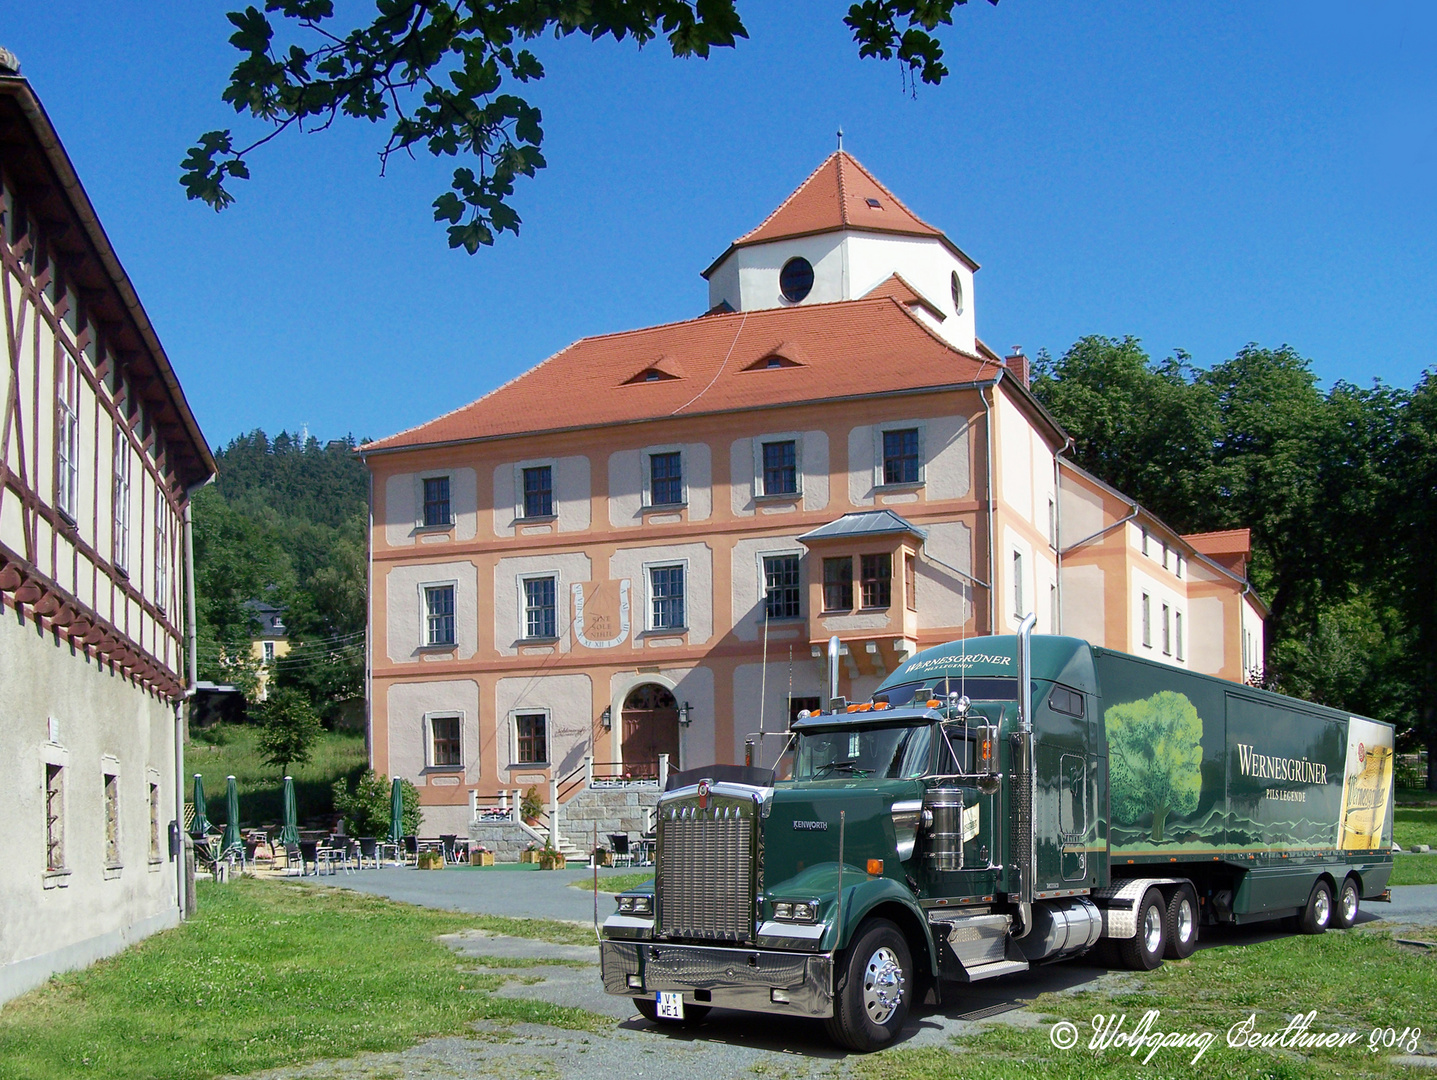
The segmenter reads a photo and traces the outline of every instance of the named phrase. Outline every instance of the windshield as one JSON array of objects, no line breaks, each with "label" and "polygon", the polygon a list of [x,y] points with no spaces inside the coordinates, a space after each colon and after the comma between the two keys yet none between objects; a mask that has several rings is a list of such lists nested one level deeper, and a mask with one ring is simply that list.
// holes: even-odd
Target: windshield
[{"label": "windshield", "polygon": [[870,727],[812,732],[804,732],[799,735],[793,771],[794,780],[817,780],[856,776],[890,779],[921,777],[929,772],[932,725]]},{"label": "windshield", "polygon": [[1016,679],[935,676],[925,680],[900,684],[879,691],[874,698],[878,700],[886,699],[894,707],[906,705],[913,701],[918,689],[926,689],[935,697],[946,701],[950,692],[966,696],[973,701],[1009,701],[1017,699]]}]

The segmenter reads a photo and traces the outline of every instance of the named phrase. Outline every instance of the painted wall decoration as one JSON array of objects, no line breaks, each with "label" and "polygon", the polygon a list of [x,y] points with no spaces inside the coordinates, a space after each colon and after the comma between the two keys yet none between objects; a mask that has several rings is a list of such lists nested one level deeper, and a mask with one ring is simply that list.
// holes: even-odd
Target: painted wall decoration
[{"label": "painted wall decoration", "polygon": [[1392,841],[1392,822],[1389,798],[1392,789],[1394,761],[1393,729],[1352,716],[1349,721],[1348,742],[1341,813],[1341,848],[1345,850],[1371,850],[1389,847]]},{"label": "painted wall decoration", "polygon": [[1105,720],[1110,756],[1111,807],[1114,819],[1128,826],[1137,825],[1141,819],[1151,816],[1150,836],[1154,843],[1162,843],[1168,815],[1185,816],[1196,810],[1202,787],[1202,748],[1203,722],[1192,702],[1184,694],[1163,690],[1146,699],[1114,705],[1106,711]]},{"label": "painted wall decoration", "polygon": [[616,582],[598,582],[574,583],[572,587],[575,638],[580,645],[593,649],[613,648],[627,640],[630,632],[630,583],[627,578]]}]

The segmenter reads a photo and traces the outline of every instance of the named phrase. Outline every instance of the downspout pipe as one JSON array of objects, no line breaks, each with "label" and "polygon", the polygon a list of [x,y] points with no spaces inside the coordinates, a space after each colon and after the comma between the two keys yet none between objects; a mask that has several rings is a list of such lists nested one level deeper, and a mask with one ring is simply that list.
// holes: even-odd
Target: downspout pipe
[{"label": "downspout pipe", "polygon": [[1021,757],[1021,767],[1013,769],[1018,807],[1015,854],[1019,871],[1018,910],[1019,931],[1015,937],[1022,939],[1032,930],[1033,877],[1036,863],[1036,844],[1034,806],[1036,790],[1036,770],[1033,749],[1032,708],[1031,636],[1036,620],[1036,614],[1030,611],[1021,622],[1017,635],[1018,729],[1015,749]]},{"label": "downspout pipe", "polygon": [[[987,467],[987,539],[990,582],[996,582],[997,578],[996,572],[997,562],[994,546],[994,484],[995,470],[993,457],[992,404],[984,392],[984,387],[979,387],[979,395],[984,405]],[[996,590],[991,584],[988,588],[989,610],[988,634],[996,633]],[[1000,371],[992,386],[996,386],[1002,375]]]},{"label": "downspout pipe", "polygon": [[177,702],[175,709],[175,819],[180,848],[175,857],[176,867],[177,904],[182,921],[192,913],[186,910],[186,855],[184,841],[185,766],[184,755],[189,715],[197,686],[197,610],[192,507],[194,494],[215,480],[213,474],[205,480],[187,489],[183,517],[183,547],[186,615],[187,669],[187,685],[182,702]]},{"label": "downspout pipe", "polygon": [[1075,444],[1075,440],[1069,435],[1063,446],[1054,454],[1054,515],[1052,543],[1055,554],[1056,570],[1057,610],[1053,613],[1054,621],[1053,632],[1060,635],[1063,631],[1063,597],[1061,527],[1061,459]]}]

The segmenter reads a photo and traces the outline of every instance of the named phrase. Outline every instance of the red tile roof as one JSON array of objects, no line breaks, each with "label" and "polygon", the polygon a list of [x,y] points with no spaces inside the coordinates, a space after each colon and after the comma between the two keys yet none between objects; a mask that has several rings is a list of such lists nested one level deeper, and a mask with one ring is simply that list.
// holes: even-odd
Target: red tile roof
[{"label": "red tile roof", "polygon": [[[368,452],[649,420],[943,386],[994,378],[998,366],[952,348],[896,299],[877,298],[717,315],[578,341],[480,399],[449,414],[363,447]],[[792,363],[772,369],[759,362],[772,355],[783,356]],[[669,376],[646,382],[640,374],[652,367]]]},{"label": "red tile roof", "polygon": [[1185,534],[1181,537],[1190,544],[1196,551],[1209,556],[1232,555],[1249,556],[1251,551],[1250,528],[1235,529],[1195,534]]},{"label": "red tile roof", "polygon": [[895,272],[864,295],[868,297],[890,297],[910,307],[921,307],[938,320],[943,321],[947,316],[933,304],[899,274]]},{"label": "red tile roof", "polygon": [[974,270],[978,266],[938,229],[919,218],[848,153],[838,150],[822,163],[787,199],[753,230],[734,241],[724,253],[703,272],[706,278],[736,248],[783,239],[846,229],[937,238]]}]

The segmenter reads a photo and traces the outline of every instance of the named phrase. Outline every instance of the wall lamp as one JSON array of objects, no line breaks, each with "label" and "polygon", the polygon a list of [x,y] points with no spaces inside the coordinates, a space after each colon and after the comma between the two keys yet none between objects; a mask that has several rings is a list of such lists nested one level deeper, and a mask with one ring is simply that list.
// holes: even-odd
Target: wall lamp
[{"label": "wall lamp", "polygon": [[612,729],[612,712],[611,707],[605,707],[601,715],[601,722],[605,731]]},{"label": "wall lamp", "polygon": [[690,725],[691,721],[691,714],[690,716],[691,705],[686,700],[679,708],[678,720],[680,725],[686,727]]}]

